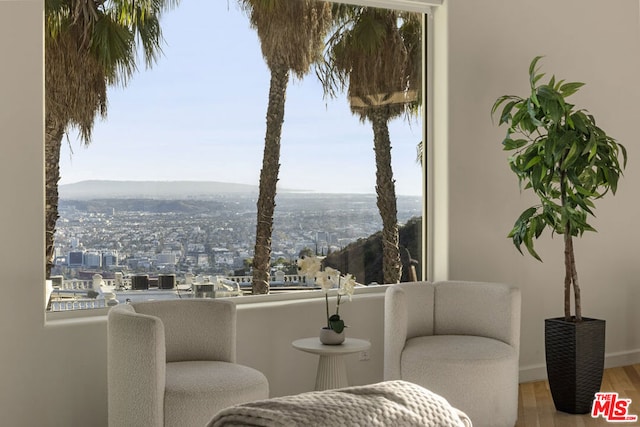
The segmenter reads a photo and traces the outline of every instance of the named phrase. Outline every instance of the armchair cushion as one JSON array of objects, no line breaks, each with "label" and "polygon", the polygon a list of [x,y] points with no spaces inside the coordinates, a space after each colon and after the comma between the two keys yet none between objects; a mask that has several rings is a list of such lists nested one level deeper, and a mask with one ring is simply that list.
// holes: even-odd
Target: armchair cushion
[{"label": "armchair cushion", "polygon": [[189,362],[176,362],[168,363],[166,367],[166,386],[164,394],[165,405],[164,409],[165,425],[180,426],[202,425],[211,418],[213,414],[225,408],[241,402],[263,399],[268,396],[268,386],[265,378],[253,368],[233,363],[216,361],[193,361]]}]

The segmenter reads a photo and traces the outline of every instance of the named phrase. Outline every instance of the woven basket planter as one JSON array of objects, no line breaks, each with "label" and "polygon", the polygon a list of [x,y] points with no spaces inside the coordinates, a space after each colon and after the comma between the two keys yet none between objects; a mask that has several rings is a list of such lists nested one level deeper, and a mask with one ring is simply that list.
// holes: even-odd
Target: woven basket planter
[{"label": "woven basket planter", "polygon": [[595,393],[600,391],[604,367],[605,333],[605,320],[585,318],[579,323],[564,320],[564,318],[545,319],[545,348],[547,371],[551,392],[556,409],[563,412],[574,414],[590,413]]}]

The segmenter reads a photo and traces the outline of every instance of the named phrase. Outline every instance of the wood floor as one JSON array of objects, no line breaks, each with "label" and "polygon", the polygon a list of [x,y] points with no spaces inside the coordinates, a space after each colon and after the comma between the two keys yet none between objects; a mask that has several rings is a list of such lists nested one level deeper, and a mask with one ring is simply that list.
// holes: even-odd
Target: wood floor
[{"label": "wood floor", "polygon": [[[590,414],[580,415],[573,415],[555,411],[553,401],[546,381],[519,384],[519,402],[517,427],[580,427],[603,426],[640,426],[640,422],[624,422],[610,423],[601,417],[594,419]],[[606,369],[604,375],[601,388],[601,392],[617,392],[620,398],[632,399],[629,412],[630,415],[638,415],[640,421],[640,364],[628,366]]]}]

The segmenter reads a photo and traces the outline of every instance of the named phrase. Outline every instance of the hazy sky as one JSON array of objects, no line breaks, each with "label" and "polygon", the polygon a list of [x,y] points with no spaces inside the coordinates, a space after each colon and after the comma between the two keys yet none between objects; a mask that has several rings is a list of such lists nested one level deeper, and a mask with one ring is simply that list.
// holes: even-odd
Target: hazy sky
[{"label": "hazy sky", "polygon": [[[263,154],[269,75],[261,53],[258,38],[235,1],[183,0],[177,8],[165,14],[162,25],[165,40],[164,55],[152,69],[139,71],[125,88],[109,89],[107,120],[96,120],[91,146],[83,147],[72,130],[68,143],[63,139],[61,158],[61,185],[91,179],[128,180],[199,180],[258,184]],[[375,164],[371,123],[362,123],[350,113],[345,94],[334,100],[324,100],[317,78],[312,71],[303,81],[293,80],[288,87],[282,138],[279,186],[283,188],[328,192],[375,193]],[[416,146],[421,139],[421,127],[415,119],[410,123],[400,117],[389,124],[397,195],[421,195],[421,168],[416,162]]]}]

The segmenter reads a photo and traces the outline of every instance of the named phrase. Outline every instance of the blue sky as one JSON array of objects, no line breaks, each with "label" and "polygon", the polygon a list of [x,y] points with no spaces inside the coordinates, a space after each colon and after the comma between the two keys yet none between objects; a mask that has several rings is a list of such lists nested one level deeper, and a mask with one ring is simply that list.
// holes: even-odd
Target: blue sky
[{"label": "blue sky", "polygon": [[[257,185],[262,164],[269,76],[255,31],[249,27],[248,20],[235,1],[183,0],[177,8],[165,14],[162,25],[165,40],[164,55],[152,69],[141,68],[125,88],[110,88],[108,96],[108,118],[96,121],[91,145],[85,147],[80,144],[75,131],[70,132],[69,141],[63,140],[61,156],[61,185],[91,179],[128,180],[172,180],[233,182]],[[370,123],[362,123],[350,113],[345,94],[334,100],[323,100],[321,87],[313,71],[303,80],[292,80],[288,87],[281,146],[280,187],[321,192],[358,193],[375,193],[375,162],[373,150],[373,136]],[[421,167],[415,162],[417,144],[421,138],[421,127],[415,119],[410,123],[400,117],[389,124],[397,195],[421,195]]]}]

